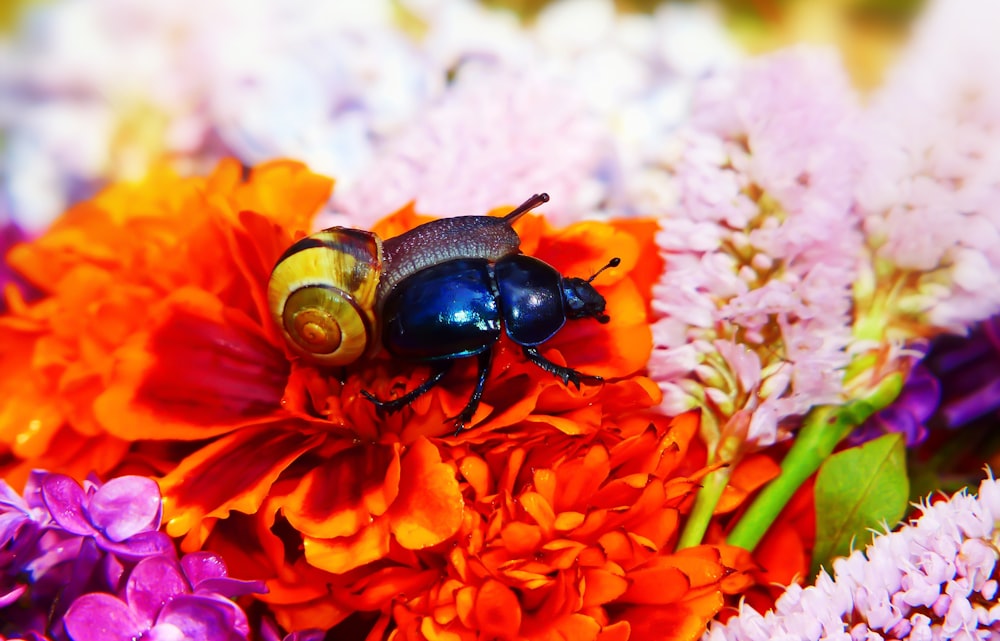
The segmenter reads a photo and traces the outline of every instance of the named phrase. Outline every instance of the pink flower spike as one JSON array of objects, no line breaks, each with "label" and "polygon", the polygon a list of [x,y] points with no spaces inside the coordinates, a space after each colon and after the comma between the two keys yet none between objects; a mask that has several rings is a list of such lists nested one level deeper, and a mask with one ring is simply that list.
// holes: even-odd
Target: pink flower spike
[{"label": "pink flower spike", "polygon": [[1000,126],[1000,47],[994,28],[1000,21],[1000,4],[990,0],[935,0],[928,3],[910,41],[882,88],[873,96],[862,125],[866,166],[857,194],[869,246],[881,264],[878,295],[885,298],[878,306],[882,330],[889,329],[907,339],[916,331],[927,337],[943,332],[965,333],[971,324],[1000,312],[1000,146],[995,135]]},{"label": "pink flower spike", "polygon": [[664,219],[658,241],[668,268],[654,291],[654,350],[648,369],[664,391],[664,409],[672,415],[699,406],[703,411],[703,435],[711,450],[722,440],[731,441],[728,431],[738,413],[750,414],[742,444],[720,453],[727,461],[785,437],[778,428],[817,405],[844,401],[843,373],[850,360],[852,286],[863,247],[858,218],[850,194],[862,164],[854,133],[859,115],[857,99],[837,58],[831,51],[799,48],[752,60],[733,72],[706,80],[697,99],[693,125],[677,137],[678,154],[671,167],[678,188],[677,205]]},{"label": "pink flower spike", "polygon": [[945,640],[997,638],[1000,633],[997,581],[992,578],[998,559],[997,545],[1000,540],[996,500],[1000,485],[992,476],[981,483],[977,497],[960,492],[947,501],[920,505],[921,517],[896,531],[876,536],[864,552],[859,550],[834,562],[834,578],[822,572],[814,585],[803,588],[792,584],[776,602],[775,609],[762,615],[744,603],[739,614],[723,624],[712,623],[702,641],[756,641],[760,639],[791,638],[809,641],[824,639],[936,639]]}]

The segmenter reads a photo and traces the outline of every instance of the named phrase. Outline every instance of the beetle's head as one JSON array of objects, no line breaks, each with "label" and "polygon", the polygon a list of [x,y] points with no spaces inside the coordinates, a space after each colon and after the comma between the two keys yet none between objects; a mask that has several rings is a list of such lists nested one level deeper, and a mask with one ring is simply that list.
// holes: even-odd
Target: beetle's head
[{"label": "beetle's head", "polygon": [[616,257],[611,259],[609,263],[596,272],[588,279],[570,277],[562,279],[563,294],[566,305],[566,318],[573,319],[594,318],[603,324],[609,322],[610,318],[605,312],[606,304],[605,298],[590,284],[600,273],[609,268],[618,266],[621,260]]}]

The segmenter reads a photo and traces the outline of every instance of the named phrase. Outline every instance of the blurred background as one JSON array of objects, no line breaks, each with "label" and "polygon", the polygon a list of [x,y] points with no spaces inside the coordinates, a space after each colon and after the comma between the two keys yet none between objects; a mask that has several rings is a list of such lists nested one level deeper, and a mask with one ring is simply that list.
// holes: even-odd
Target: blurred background
[{"label": "blurred background", "polygon": [[[728,0],[721,2],[669,2],[590,0],[533,1],[381,0],[359,3],[306,0],[178,0],[166,4],[135,0],[1,0],[0,5],[0,221],[31,235],[45,228],[60,212],[110,181],[138,178],[157,167],[185,173],[204,170],[223,156],[234,156],[249,165],[277,157],[293,157],[339,180],[329,216],[367,225],[413,198],[421,208],[443,214],[466,213],[522,198],[528,173],[548,191],[564,194],[553,202],[553,217],[600,211],[642,213],[669,196],[643,173],[658,160],[657,141],[686,117],[692,82],[744,57],[796,43],[832,44],[839,49],[859,89],[876,86],[921,4],[918,0]],[[473,141],[474,154],[456,152],[456,140]],[[415,160],[431,156],[433,169],[416,169]],[[450,194],[454,184],[477,186]]]}]

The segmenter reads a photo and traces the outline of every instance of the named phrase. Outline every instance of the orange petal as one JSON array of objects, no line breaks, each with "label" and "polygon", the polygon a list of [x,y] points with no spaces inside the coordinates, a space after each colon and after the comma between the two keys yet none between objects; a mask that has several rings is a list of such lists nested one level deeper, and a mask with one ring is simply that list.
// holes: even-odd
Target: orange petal
[{"label": "orange petal", "polygon": [[[655,219],[629,218],[615,219],[611,224],[618,230],[629,234],[638,244],[638,252],[633,266],[629,271],[629,276],[636,284],[642,297],[651,304],[652,298],[652,288],[660,279],[664,270],[664,262],[661,251],[655,240],[655,236],[660,230],[660,221]],[[647,309],[649,313],[651,316],[651,309]]]},{"label": "orange petal", "polygon": [[588,374],[602,376],[606,378],[619,378],[635,374],[644,368],[652,352],[652,335],[645,311],[645,302],[634,283],[627,278],[612,285],[598,288],[607,300],[607,312],[610,317],[609,323],[603,325],[592,320],[569,321],[551,340],[544,344],[543,354],[548,350],[556,350],[565,355],[570,366]]},{"label": "orange petal", "polygon": [[501,533],[501,540],[509,553],[519,556],[529,556],[542,543],[542,533],[539,527],[525,523],[515,521],[505,525]]},{"label": "orange petal", "polygon": [[603,568],[591,568],[583,570],[584,591],[582,607],[586,608],[608,604],[623,595],[629,587],[629,583],[621,573],[620,567],[615,571]]},{"label": "orange petal", "polygon": [[631,627],[628,621],[619,621],[616,623],[603,627],[597,637],[597,641],[629,641],[631,634]]},{"label": "orange petal", "polygon": [[235,211],[250,210],[266,215],[284,228],[294,230],[311,230],[313,218],[330,198],[334,180],[311,172],[303,163],[287,160],[278,160],[255,166],[246,181],[234,189],[234,207]]},{"label": "orange petal", "polygon": [[687,594],[691,587],[691,583],[685,573],[679,569],[666,562],[663,557],[656,557],[645,564],[640,568],[629,571],[628,576],[631,585],[622,597],[622,601],[629,603],[667,605],[679,601]]},{"label": "orange petal", "polygon": [[478,629],[486,638],[513,639],[517,637],[521,625],[522,613],[518,598],[511,589],[496,580],[488,580],[480,588],[476,596],[474,610]]},{"label": "orange petal", "polygon": [[237,310],[231,309],[214,296],[198,289],[185,288],[175,292],[160,305],[154,314],[154,329],[120,349],[108,388],[95,402],[95,413],[108,432],[125,439],[198,439],[222,433],[279,412],[289,366],[282,353],[261,335],[261,328]]},{"label": "orange petal", "polygon": [[164,512],[167,532],[172,536],[180,536],[196,526],[201,519],[208,517],[224,517],[232,510],[252,514],[258,509],[275,480],[289,464],[323,441],[323,435],[301,431],[301,424],[294,419],[244,428],[214,441],[185,458],[173,471],[159,481],[164,500]]},{"label": "orange petal", "polygon": [[717,591],[695,596],[665,607],[655,605],[631,607],[622,612],[621,618],[629,622],[631,630],[630,641],[695,641],[703,635],[707,624],[723,606],[722,596]]},{"label": "orange petal", "polygon": [[280,505],[284,515],[294,527],[305,535],[317,538],[333,538],[353,535],[371,523],[374,517],[383,515],[398,495],[400,474],[399,444],[390,446],[377,445],[350,447],[334,455],[305,474],[293,491]]},{"label": "orange petal", "polygon": [[315,567],[337,574],[344,573],[382,558],[388,554],[390,544],[389,519],[381,516],[352,536],[327,539],[304,537],[304,550],[307,561]]},{"label": "orange petal", "polygon": [[600,444],[589,448],[583,457],[567,461],[557,469],[558,486],[554,508],[557,513],[586,505],[606,480],[610,471],[610,463],[608,451]]},{"label": "orange petal", "polygon": [[409,446],[402,460],[399,494],[389,510],[391,529],[396,539],[405,549],[417,550],[438,544],[456,533],[462,521],[464,502],[454,467],[442,462],[440,452],[429,440],[420,437]]}]

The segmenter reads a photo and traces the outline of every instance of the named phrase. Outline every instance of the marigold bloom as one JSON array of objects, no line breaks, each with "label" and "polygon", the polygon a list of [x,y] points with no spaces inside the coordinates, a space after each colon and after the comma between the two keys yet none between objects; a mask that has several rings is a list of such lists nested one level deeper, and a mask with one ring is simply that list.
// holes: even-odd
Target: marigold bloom
[{"label": "marigold bloom", "polygon": [[[231,331],[247,327],[255,317],[258,328],[250,333],[262,341],[260,323],[266,312],[253,307],[249,293],[266,281],[267,265],[247,275],[236,260],[228,234],[243,208],[270,213],[273,219],[301,229],[329,195],[330,180],[305,172],[298,164],[276,163],[263,168],[244,184],[239,166],[229,162],[207,179],[179,180],[171,174],[159,174],[143,185],[122,185],[72,209],[38,240],[14,248],[7,257],[12,267],[42,293],[41,299],[27,304],[15,295],[8,299],[9,312],[0,318],[0,392],[6,401],[0,411],[0,455],[5,475],[13,483],[21,483],[32,466],[58,469],[80,479],[92,470],[103,475],[121,460],[132,441],[147,435],[158,440],[178,437],[155,426],[139,423],[129,427],[117,416],[108,425],[99,418],[100,406],[95,403],[113,376],[130,380],[123,356],[161,318],[191,300],[203,302],[220,316],[231,319]],[[216,405],[251,416],[279,402],[288,364],[278,347],[244,374],[248,378],[229,390],[206,378],[192,379],[186,391],[218,396]],[[200,338],[182,357],[215,359],[199,349],[227,337],[219,334]],[[190,428],[181,438],[204,438],[231,428]],[[162,400],[175,403],[183,401],[168,387],[156,390]],[[218,297],[241,302],[244,311],[224,307]],[[270,396],[261,396],[269,381],[277,387]]]},{"label": "marigold bloom", "polygon": [[805,588],[792,584],[778,601],[773,611],[762,614],[744,604],[739,614],[724,625],[713,622],[703,641],[762,641],[778,638],[809,640],[832,639],[849,640],[892,639],[970,639],[995,637],[1000,631],[996,570],[998,541],[997,523],[1000,518],[1000,483],[990,477],[981,483],[977,497],[961,492],[947,501],[920,505],[921,517],[894,532],[878,535],[865,551],[858,550],[834,562],[834,576],[821,572],[814,585]]},{"label": "marigold bloom", "polygon": [[[566,577],[519,599],[527,636],[545,627],[543,611],[560,615],[557,626],[616,629],[653,629],[654,612],[638,594],[619,590],[623,577],[670,578],[670,593],[658,597],[696,615],[676,633],[690,639],[720,605],[722,591],[734,588],[732,551],[707,546],[674,558],[669,543],[685,498],[705,460],[699,454],[683,456],[696,422],[688,418],[683,439],[650,410],[661,400],[657,386],[641,375],[650,351],[649,294],[659,266],[651,221],[580,223],[557,231],[535,216],[518,222],[522,251],[547,261],[566,275],[588,276],[616,255],[623,263],[597,280],[612,322],[572,322],[541,347],[549,358],[606,378],[605,384],[570,387],[524,360],[505,338],[497,344],[493,370],[471,430],[452,438],[449,420],[465,405],[474,369],[459,365],[447,381],[397,414],[380,418],[361,390],[385,399],[424,380],[427,368],[380,358],[335,373],[290,357],[266,307],[265,290],[271,267],[329,196],[330,182],[288,162],[263,165],[242,178],[238,165],[226,163],[205,180],[158,176],[145,185],[117,187],[74,209],[45,236],[12,252],[12,265],[46,290],[44,299],[29,304],[14,298],[11,313],[0,319],[0,339],[12,346],[0,385],[24,392],[0,423],[11,471],[57,456],[55,438],[89,444],[72,465],[93,467],[140,466],[159,471],[167,531],[190,551],[206,546],[223,553],[240,574],[269,580],[268,600],[284,628],[329,627],[361,612],[384,630],[391,620],[401,633],[429,611],[448,617],[440,582],[463,577],[469,587],[510,597],[526,576],[466,572],[462,565],[486,564],[476,540],[490,541],[507,562],[546,575],[531,562],[534,543],[600,545],[578,564],[563,551]],[[555,475],[592,474],[600,504],[587,503],[589,491],[533,476],[532,467]],[[425,220],[406,208],[374,229],[384,238],[395,235]],[[553,510],[574,512],[555,522],[546,519]],[[464,601],[458,619],[471,623]],[[94,443],[113,443],[117,448],[101,451]],[[587,598],[566,601],[574,590]]]}]

